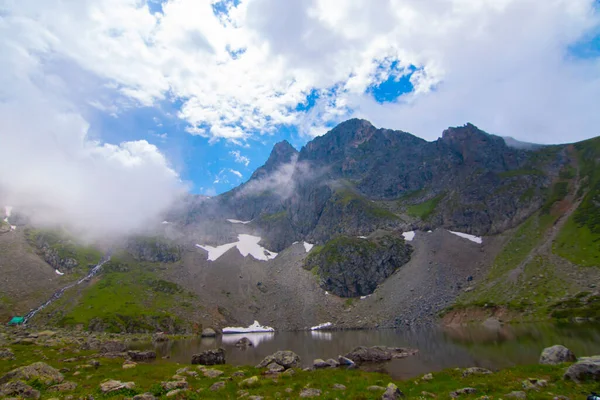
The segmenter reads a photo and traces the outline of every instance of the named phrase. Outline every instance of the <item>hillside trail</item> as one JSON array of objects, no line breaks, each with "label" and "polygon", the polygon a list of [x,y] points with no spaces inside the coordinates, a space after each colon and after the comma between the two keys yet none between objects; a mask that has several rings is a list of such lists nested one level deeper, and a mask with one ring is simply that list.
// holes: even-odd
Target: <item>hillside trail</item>
[{"label": "hillside trail", "polygon": [[590,271],[596,275],[594,271],[585,270],[588,274],[581,273],[575,264],[553,253],[553,244],[557,236],[561,231],[564,225],[579,206],[583,200],[584,196],[576,198],[581,186],[579,171],[580,173],[577,157],[573,157],[573,165],[576,170],[573,189],[565,199],[557,204],[557,209],[562,205],[569,205],[560,215],[551,228],[545,231],[539,244],[534,247],[520,264],[508,273],[508,281],[513,284],[517,282],[527,266],[537,257],[542,256],[553,265],[557,271],[569,276],[577,282],[579,286],[585,286],[585,280],[589,278]]},{"label": "hillside trail", "polygon": [[63,295],[65,291],[73,287],[81,284],[88,281],[100,272],[103,265],[111,259],[110,255],[105,256],[107,257],[101,259],[99,263],[93,267],[87,275],[79,280],[64,287],[55,292],[50,298],[38,307],[32,310],[24,316],[24,320],[23,324],[26,325],[37,313],[45,308],[57,300]]}]

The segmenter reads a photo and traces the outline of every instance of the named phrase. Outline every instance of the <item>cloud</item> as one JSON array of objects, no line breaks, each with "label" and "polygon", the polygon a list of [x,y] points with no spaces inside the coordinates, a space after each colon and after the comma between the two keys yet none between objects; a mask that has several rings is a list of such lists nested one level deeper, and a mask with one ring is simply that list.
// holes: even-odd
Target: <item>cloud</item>
[{"label": "cloud", "polygon": [[[0,203],[7,204],[26,214],[38,225],[65,227],[78,237],[88,240],[115,239],[121,236],[143,231],[159,219],[161,215],[186,188],[163,154],[153,145],[144,140],[123,142],[118,144],[105,143],[89,135],[89,125],[76,105],[70,99],[66,81],[55,75],[45,73],[39,54],[23,49],[23,43],[0,40],[0,58],[3,72],[0,76],[0,117],[2,124],[0,138]],[[0,37],[7,38],[10,30],[19,27],[0,19]],[[30,37],[31,45],[42,46],[47,37]]]},{"label": "cloud", "polygon": [[[281,125],[295,126],[306,136],[322,134],[330,125],[352,116],[364,117],[381,126],[409,130],[428,139],[436,138],[445,127],[470,121],[489,131],[529,141],[550,142],[575,140],[599,134],[600,116],[595,106],[600,90],[598,58],[577,58],[569,50],[573,45],[599,32],[600,16],[595,0],[560,0],[542,3],[538,0],[456,0],[423,2],[419,0],[285,0],[246,0],[220,3],[220,11],[215,14],[213,0],[170,0],[161,3],[162,13],[138,0],[81,0],[76,2],[23,0],[3,6],[4,41],[18,47],[35,60],[59,60],[76,65],[104,82],[119,98],[146,107],[168,99],[180,105],[178,116],[189,124],[188,132],[215,140],[224,139],[240,145],[255,135],[274,133]],[[409,77],[414,90],[391,103],[379,104],[369,89],[410,69],[416,71]],[[298,108],[312,92],[317,94],[313,107],[306,109]],[[73,85],[65,74],[66,85]]]},{"label": "cloud", "polygon": [[229,173],[230,172],[238,177],[238,178],[242,178],[242,173],[238,171],[233,169],[229,169]]},{"label": "cloud", "polygon": [[229,154],[233,156],[235,160],[236,163],[244,164],[247,168],[248,164],[249,166],[250,160],[248,157],[244,156],[241,155],[240,151],[236,150],[232,151],[230,151]]}]

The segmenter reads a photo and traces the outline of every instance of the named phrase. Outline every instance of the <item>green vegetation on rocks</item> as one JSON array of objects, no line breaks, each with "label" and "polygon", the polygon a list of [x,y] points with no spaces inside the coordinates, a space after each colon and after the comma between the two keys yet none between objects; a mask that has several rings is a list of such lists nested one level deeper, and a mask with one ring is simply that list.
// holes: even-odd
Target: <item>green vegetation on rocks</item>
[{"label": "green vegetation on rocks", "polygon": [[340,236],[327,242],[324,246],[313,249],[306,259],[304,265],[305,269],[313,271],[320,279],[320,285],[324,289],[342,297],[351,297],[364,296],[372,293],[379,284],[388,277],[398,268],[409,261],[412,248],[404,242],[403,238],[389,233],[383,233],[369,239],[344,236]]},{"label": "green vegetation on rocks", "polygon": [[407,213],[413,217],[417,217],[423,220],[425,220],[433,213],[440,202],[444,198],[445,194],[441,194],[434,197],[420,204],[412,205],[407,208]]}]

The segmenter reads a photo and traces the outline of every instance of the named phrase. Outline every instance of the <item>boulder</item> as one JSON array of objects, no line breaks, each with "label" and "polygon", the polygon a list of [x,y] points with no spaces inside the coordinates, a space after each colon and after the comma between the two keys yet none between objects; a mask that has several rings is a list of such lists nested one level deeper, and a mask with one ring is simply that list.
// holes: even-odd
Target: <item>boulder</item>
[{"label": "boulder", "polygon": [[393,348],[382,346],[367,347],[361,346],[356,348],[344,356],[357,364],[369,362],[375,363],[388,361],[394,359],[407,357],[416,354],[419,350],[403,348]]},{"label": "boulder", "polygon": [[338,362],[340,366],[345,366],[350,367],[355,365],[354,361],[350,360],[350,359],[340,355],[339,357],[338,355]]},{"label": "boulder", "polygon": [[463,370],[462,375],[463,377],[467,377],[471,375],[481,375],[492,374],[492,371],[489,370],[484,368],[476,367],[471,367]]},{"label": "boulder", "polygon": [[169,341],[169,339],[168,335],[162,332],[160,332],[153,335],[153,341],[156,342],[165,342]]},{"label": "boulder", "polygon": [[123,382],[115,380],[109,380],[100,384],[100,389],[103,394],[114,392],[123,389],[131,389],[135,388],[135,383],[133,382]]},{"label": "boulder", "polygon": [[335,383],[337,384],[333,384],[332,387],[334,390],[338,390],[342,391],[346,390],[346,386],[341,384]]},{"label": "boulder", "polygon": [[128,346],[121,342],[115,341],[108,341],[103,343],[102,343],[100,347],[100,353],[121,353],[126,351]]},{"label": "boulder", "polygon": [[208,350],[198,354],[193,354],[191,362],[192,364],[209,365],[214,365],[225,364],[225,350],[222,348],[214,350]]},{"label": "boulder", "polygon": [[128,356],[130,357],[132,361],[140,362],[141,361],[148,361],[156,359],[156,352],[152,351],[139,351],[133,350],[127,352]]},{"label": "boulder", "polygon": [[176,389],[187,389],[188,387],[188,383],[184,380],[178,380],[176,381],[172,381],[162,382],[161,385],[164,390],[169,391]]},{"label": "boulder", "polygon": [[312,388],[304,388],[300,393],[299,397],[302,398],[307,398],[320,397],[321,395],[321,390]]},{"label": "boulder", "polygon": [[569,367],[565,373],[563,378],[572,380],[576,382],[580,382],[585,380],[589,380],[600,381],[600,356],[595,356],[591,357],[583,357],[579,359],[579,361]]},{"label": "boulder", "polygon": [[468,387],[460,389],[459,389],[450,393],[450,397],[455,398],[460,396],[463,395],[473,394],[477,392],[478,391],[474,388]]},{"label": "boulder", "polygon": [[122,368],[124,369],[128,369],[137,367],[137,363],[133,361],[127,360],[122,364]]},{"label": "boulder", "polygon": [[224,374],[224,372],[216,369],[206,369],[203,373],[204,376],[210,378],[216,378]]},{"label": "boulder", "polygon": [[315,359],[313,362],[313,367],[316,369],[320,369],[327,368],[331,367],[328,363],[321,359]]},{"label": "boulder", "polygon": [[397,400],[403,397],[404,397],[404,395],[395,384],[391,383],[389,383],[384,393],[381,398],[383,400]]},{"label": "boulder", "polygon": [[267,367],[269,373],[279,373],[285,371],[285,367],[274,362],[271,362]]},{"label": "boulder", "polygon": [[225,386],[225,382],[223,381],[219,381],[221,382],[217,382],[210,386],[210,390],[213,391],[217,391],[223,389]]},{"label": "boulder", "polygon": [[555,345],[544,349],[541,354],[539,361],[540,364],[545,364],[554,365],[566,362],[573,362],[578,361],[572,351],[565,347],[561,345]]},{"label": "boulder", "polygon": [[75,382],[65,381],[65,382],[55,385],[52,386],[48,388],[48,391],[62,392],[75,390],[77,388],[77,384]]},{"label": "boulder", "polygon": [[300,364],[300,357],[295,353],[291,351],[287,350],[285,351],[279,351],[271,355],[264,358],[256,367],[259,368],[264,368],[273,362],[282,366],[286,369],[298,367]]},{"label": "boulder", "polygon": [[140,394],[133,397],[133,400],[154,400],[157,398],[151,393],[142,393],[144,394]]},{"label": "boulder", "polygon": [[0,348],[0,360],[12,360],[15,358],[14,354],[11,349],[7,348]]},{"label": "boulder", "polygon": [[4,398],[7,397],[16,397],[28,399],[39,399],[41,395],[39,391],[35,389],[21,381],[13,381],[0,386],[0,397]]},{"label": "boulder", "polygon": [[37,380],[45,385],[51,385],[60,383],[64,380],[64,376],[56,369],[42,362],[37,362],[26,366],[20,367],[9,372],[0,378],[0,384],[2,384],[14,380],[22,380],[24,381]]},{"label": "boulder", "polygon": [[211,328],[206,328],[202,330],[201,337],[206,338],[212,338],[217,336],[217,334],[215,330]]},{"label": "boulder", "polygon": [[238,385],[241,387],[251,387],[255,386],[259,383],[259,379],[257,376],[253,376],[249,378],[241,381]]},{"label": "boulder", "polygon": [[325,361],[330,367],[335,368],[339,367],[339,362],[331,358]]},{"label": "boulder", "polygon": [[525,392],[521,391],[514,391],[505,395],[505,397],[509,398],[518,399],[525,399],[527,398],[527,394]]}]

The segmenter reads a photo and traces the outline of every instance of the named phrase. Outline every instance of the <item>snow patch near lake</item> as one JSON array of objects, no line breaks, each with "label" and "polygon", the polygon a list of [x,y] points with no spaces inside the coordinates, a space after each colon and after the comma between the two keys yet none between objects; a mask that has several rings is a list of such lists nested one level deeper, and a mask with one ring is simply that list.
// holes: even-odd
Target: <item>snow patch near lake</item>
[{"label": "snow patch near lake", "polygon": [[246,328],[242,327],[227,327],[222,330],[223,334],[244,333],[267,332],[274,332],[274,328],[266,326],[262,326],[259,322],[255,320],[253,324]]},{"label": "snow patch near lake", "polygon": [[60,276],[64,275],[65,274],[61,272],[57,269],[55,269],[55,273]]},{"label": "snow patch near lake", "polygon": [[208,252],[208,261],[215,261],[229,250],[236,246],[242,256],[246,257],[249,255],[253,256],[256,260],[266,261],[273,259],[279,254],[266,249],[258,244],[262,238],[261,237],[245,234],[239,234],[237,242],[222,245],[216,247],[205,245],[196,244],[196,247],[200,248]]},{"label": "snow patch near lake", "polygon": [[236,343],[241,339],[245,337],[249,339],[252,343],[254,347],[257,347],[260,343],[269,341],[274,339],[274,332],[254,332],[252,333],[239,333],[223,335],[222,340],[223,343],[232,345]]},{"label": "snow patch near lake", "polygon": [[316,326],[311,327],[311,331],[316,331],[321,330],[332,327],[334,325],[330,322],[325,322],[327,323],[320,324]]},{"label": "snow patch near lake", "polygon": [[227,221],[233,224],[247,224],[253,221],[243,221],[232,219],[227,219]]},{"label": "snow patch near lake", "polygon": [[304,242],[303,244],[306,252],[308,253],[314,246],[315,245],[307,242]]},{"label": "snow patch near lake", "polygon": [[410,231],[402,233],[403,236],[406,241],[411,241],[413,240],[415,236],[415,232],[413,231]]},{"label": "snow patch near lake", "polygon": [[476,243],[480,244],[482,243],[482,239],[483,238],[472,235],[464,233],[452,231],[448,231],[451,233],[458,236],[469,240]]}]

